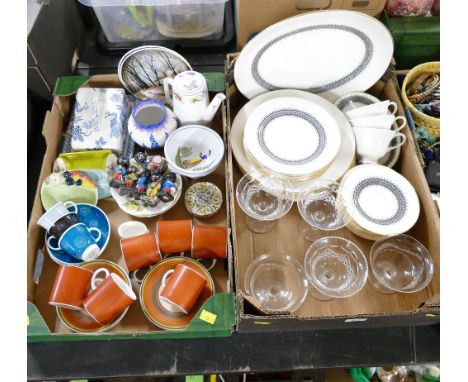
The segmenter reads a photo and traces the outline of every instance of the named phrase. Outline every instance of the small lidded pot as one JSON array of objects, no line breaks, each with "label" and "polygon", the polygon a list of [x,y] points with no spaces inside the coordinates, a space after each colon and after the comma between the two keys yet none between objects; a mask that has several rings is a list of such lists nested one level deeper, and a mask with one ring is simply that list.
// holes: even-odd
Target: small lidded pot
[{"label": "small lidded pot", "polygon": [[177,120],[173,112],[160,101],[156,100],[143,100],[136,103],[132,110],[128,123],[128,129],[130,137],[140,146],[145,149],[158,149],[163,147],[167,138],[177,127]]}]

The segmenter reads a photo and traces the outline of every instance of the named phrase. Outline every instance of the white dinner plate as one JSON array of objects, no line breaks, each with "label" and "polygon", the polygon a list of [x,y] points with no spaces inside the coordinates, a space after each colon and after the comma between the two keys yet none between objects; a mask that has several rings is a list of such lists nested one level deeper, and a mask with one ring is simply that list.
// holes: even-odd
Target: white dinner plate
[{"label": "white dinner plate", "polygon": [[332,101],[344,94],[355,91],[363,91],[375,84],[386,71],[393,55],[393,39],[387,28],[377,19],[359,12],[339,10],[313,12],[290,18],[272,25],[255,36],[242,50],[236,62],[234,76],[238,89],[249,99],[268,91],[283,89],[296,89],[318,94]]},{"label": "white dinner plate", "polygon": [[387,235],[403,233],[411,229],[418,219],[420,211],[419,199],[414,188],[408,180],[395,171],[385,166],[374,164],[368,164],[355,167],[346,173],[340,183],[340,189],[342,193],[344,202],[348,209],[353,212],[353,222],[364,230],[377,235]]},{"label": "white dinner plate", "polygon": [[341,132],[336,120],[327,109],[315,101],[320,97],[309,98],[285,96],[268,100],[257,106],[247,119],[244,130],[244,143],[247,149],[260,165],[282,175],[291,176],[310,176],[325,169],[333,160],[336,156],[341,143]]},{"label": "white dinner plate", "polygon": [[[245,125],[250,114],[255,110],[257,106],[266,101],[277,97],[294,96],[313,100],[328,110],[331,115],[333,115],[339,126],[341,131],[341,144],[337,156],[325,172],[319,175],[323,178],[333,180],[338,180],[354,165],[355,157],[355,138],[351,127],[345,115],[336,108],[333,104],[322,98],[306,92],[295,90],[279,90],[260,95],[247,103],[239,110],[232,124],[230,134],[230,141],[234,157],[242,171],[248,173],[256,168],[254,164],[249,161],[246,155],[243,143],[244,129]],[[296,201],[308,190],[316,179],[311,179],[306,181],[291,184],[292,189],[290,190]]]}]

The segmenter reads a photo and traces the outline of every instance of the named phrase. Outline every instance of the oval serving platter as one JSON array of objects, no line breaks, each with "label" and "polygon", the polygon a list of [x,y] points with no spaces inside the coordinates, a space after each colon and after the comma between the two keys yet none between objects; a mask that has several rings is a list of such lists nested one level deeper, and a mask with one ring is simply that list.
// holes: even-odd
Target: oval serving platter
[{"label": "oval serving platter", "polygon": [[334,102],[338,97],[349,92],[366,90],[378,81],[388,68],[393,54],[393,40],[387,28],[377,19],[359,12],[339,10],[315,12],[293,17],[273,25],[257,35],[244,47],[237,60],[234,71],[235,82],[239,90],[249,99],[268,91],[288,88],[302,90],[320,95]]}]

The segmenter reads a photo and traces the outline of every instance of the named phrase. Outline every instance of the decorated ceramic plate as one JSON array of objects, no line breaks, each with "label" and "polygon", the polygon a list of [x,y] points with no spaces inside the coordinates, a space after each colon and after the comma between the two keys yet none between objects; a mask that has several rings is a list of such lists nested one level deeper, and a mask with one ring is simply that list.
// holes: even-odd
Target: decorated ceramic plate
[{"label": "decorated ceramic plate", "polygon": [[[264,101],[284,96],[292,96],[312,99],[327,109],[334,118],[341,130],[341,142],[338,153],[334,160],[330,165],[320,176],[327,179],[334,180],[340,179],[348,169],[354,165],[355,155],[355,140],[353,131],[345,115],[336,108],[333,104],[322,98],[306,92],[295,90],[279,90],[260,95],[244,105],[237,114],[233,122],[230,134],[230,139],[233,153],[237,162],[242,170],[247,173],[255,169],[255,165],[247,157],[243,144],[244,128],[249,115]],[[291,193],[295,199],[299,198],[309,189],[315,178],[306,181],[295,183],[291,183]]]},{"label": "decorated ceramic plate", "polygon": [[[158,263],[148,272],[144,278],[140,288],[140,303],[144,313],[151,322],[162,329],[171,330],[181,330],[186,328],[208,298],[215,293],[215,289],[213,280],[207,269],[197,261],[185,257],[177,256],[162,261]],[[161,302],[158,296],[160,292],[162,278],[167,271],[176,267],[179,264],[183,264],[202,274],[208,281],[204,290],[200,296],[199,299],[189,314],[175,312]]]},{"label": "decorated ceramic plate", "polygon": [[158,46],[148,45],[135,48],[126,53],[119,62],[118,69],[118,75],[121,82],[127,91],[139,98],[143,98],[164,99],[163,83],[164,77],[173,77],[182,72],[192,70],[190,65],[185,58],[174,51],[164,47]]},{"label": "decorated ceramic plate", "polygon": [[354,167],[343,178],[340,183],[340,189],[342,193],[344,202],[348,209],[353,211],[352,222],[363,230],[376,235],[386,235],[403,233],[411,229],[418,219],[420,211],[419,199],[414,188],[407,179],[393,170],[385,166],[374,164],[367,164]]},{"label": "decorated ceramic plate", "polygon": [[192,215],[201,218],[206,218],[215,215],[221,208],[223,197],[221,190],[214,184],[209,182],[198,182],[189,187],[186,192],[184,198],[185,206],[188,212]]},{"label": "decorated ceramic plate", "polygon": [[247,98],[251,99],[265,92],[280,89],[296,89],[318,94],[334,101],[340,96],[349,92],[366,90],[376,83],[388,68],[393,55],[393,39],[387,28],[377,19],[359,12],[339,10],[313,12],[290,18],[275,24],[259,33],[244,47],[237,60],[234,71],[234,76],[237,87]]},{"label": "decorated ceramic plate", "polygon": [[[78,211],[77,216],[79,222],[83,223],[89,228],[94,227],[99,228],[102,233],[100,240],[97,243],[101,250],[100,255],[105,250],[110,238],[111,228],[109,220],[106,214],[98,207],[90,204],[81,203],[77,205]],[[83,262],[70,255],[66,252],[61,250],[52,250],[47,244],[48,240],[51,235],[46,232],[45,239],[47,250],[52,260],[57,263],[63,265],[75,265],[82,264]],[[51,240],[51,244],[56,247],[58,246],[58,242],[55,238]],[[67,208],[70,212],[74,211],[72,206]]]},{"label": "decorated ceramic plate", "polygon": [[[57,307],[57,313],[62,322],[70,329],[75,332],[87,333],[92,332],[100,332],[108,330],[120,322],[128,310],[128,306],[124,311],[124,312],[111,323],[104,325],[97,322],[87,315],[78,310],[74,310]],[[104,268],[119,275],[127,284],[131,286],[131,282],[129,277],[122,267],[108,260],[96,260],[80,265],[80,267],[94,271],[100,268]]]}]

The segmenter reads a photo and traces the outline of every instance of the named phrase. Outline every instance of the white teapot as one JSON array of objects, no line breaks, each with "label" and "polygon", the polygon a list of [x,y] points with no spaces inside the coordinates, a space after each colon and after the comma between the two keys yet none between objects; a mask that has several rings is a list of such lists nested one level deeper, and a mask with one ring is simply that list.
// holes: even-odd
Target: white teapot
[{"label": "white teapot", "polygon": [[213,119],[215,114],[222,102],[227,97],[222,93],[217,93],[213,100],[209,103],[208,87],[205,79],[203,75],[194,71],[186,71],[180,73],[174,78],[166,77],[163,82],[165,95],[167,102],[173,106],[173,110],[181,125],[194,124],[209,124]]}]

